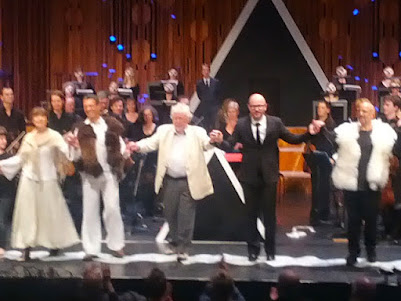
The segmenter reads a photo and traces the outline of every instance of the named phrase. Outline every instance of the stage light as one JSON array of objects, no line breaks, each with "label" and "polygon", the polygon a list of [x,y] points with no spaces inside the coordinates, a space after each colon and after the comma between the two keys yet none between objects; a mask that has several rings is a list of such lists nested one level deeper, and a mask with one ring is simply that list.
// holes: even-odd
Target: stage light
[{"label": "stage light", "polygon": [[151,56],[151,59],[155,60],[157,58],[157,54],[155,53],[151,53],[150,58]]},{"label": "stage light", "polygon": [[352,71],[353,70],[354,70],[352,66],[350,65],[346,65],[346,68]]},{"label": "stage light", "polygon": [[399,57],[401,58],[401,50],[399,53]]},{"label": "stage light", "polygon": [[109,38],[110,42],[112,43],[116,42],[116,37],[113,35],[112,34]]},{"label": "stage light", "polygon": [[379,111],[379,107],[377,106],[375,106],[375,109],[378,113]]},{"label": "stage light", "polygon": [[132,55],[128,53],[126,55],[126,59],[129,60],[133,57],[130,56]]},{"label": "stage light", "polygon": [[175,20],[176,19],[176,15],[175,14],[171,14],[171,18]]},{"label": "stage light", "polygon": [[364,79],[365,83],[368,83],[370,81],[366,78]]},{"label": "stage light", "polygon": [[87,76],[91,76],[94,77],[98,76],[98,72],[87,72],[85,73]]},{"label": "stage light", "polygon": [[124,46],[122,44],[118,44],[117,47],[118,51],[123,51],[124,50]]},{"label": "stage light", "polygon": [[144,97],[142,98],[149,98],[149,96],[150,95],[146,94],[141,95]]},{"label": "stage light", "polygon": [[116,80],[118,80],[118,82],[123,82],[123,78],[120,77]]},{"label": "stage light", "polygon": [[338,59],[341,60],[344,58],[340,55],[338,55]]},{"label": "stage light", "polygon": [[117,71],[114,69],[109,69],[109,73],[113,74],[114,73]]},{"label": "stage light", "polygon": [[377,86],[372,86],[372,90],[375,91],[379,90],[378,89]]},{"label": "stage light", "polygon": [[359,10],[358,9],[354,9],[353,11],[353,15],[356,16],[359,14]]},{"label": "stage light", "polygon": [[358,81],[360,81],[360,77],[359,76],[355,76],[355,80]]},{"label": "stage light", "polygon": [[376,52],[373,52],[372,54],[373,58],[378,58],[379,56],[380,55]]},{"label": "stage light", "polygon": [[107,68],[108,65],[105,63],[103,63],[102,66],[103,68]]}]

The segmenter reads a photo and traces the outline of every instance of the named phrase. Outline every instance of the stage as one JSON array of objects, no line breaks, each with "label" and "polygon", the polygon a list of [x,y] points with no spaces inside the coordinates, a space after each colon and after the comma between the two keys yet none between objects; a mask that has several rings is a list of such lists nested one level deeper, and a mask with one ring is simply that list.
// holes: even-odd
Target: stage
[{"label": "stage", "polygon": [[[247,258],[246,244],[241,242],[194,241],[189,259],[181,263],[177,262],[175,255],[163,255],[163,244],[156,243],[151,235],[160,225],[160,221],[156,222],[148,219],[147,223],[151,226],[149,232],[130,236],[126,243],[126,257],[121,259],[111,257],[104,248],[101,256],[96,262],[110,264],[112,277],[117,290],[142,290],[142,280],[154,266],[164,270],[168,279],[172,281],[175,289],[175,300],[196,300],[210,277],[215,273],[218,264],[222,259],[227,263],[230,272],[248,300],[266,300],[270,286],[274,284],[281,270],[288,267],[294,270],[301,276],[303,291],[315,300],[324,296],[329,300],[343,300],[349,292],[351,281],[364,275],[381,284],[385,279],[379,272],[380,268],[391,269],[395,267],[401,268],[400,247],[381,242],[378,246],[378,262],[371,264],[366,262],[363,251],[357,267],[352,268],[346,267],[344,258],[347,254],[346,243],[336,243],[331,238],[333,227],[316,228],[316,232],[299,239],[288,238],[287,234],[291,229],[281,225],[278,234],[277,256],[274,261],[265,261],[262,253],[257,263],[250,263]],[[13,260],[21,254],[17,251],[9,251],[0,265],[0,301],[6,296],[22,297],[31,300],[39,300],[32,296],[42,293],[37,287],[56,286],[66,297],[74,287],[79,287],[86,262],[81,261],[84,255],[79,245],[65,251],[63,256],[51,258],[46,250],[34,250],[32,253],[33,261],[23,263]],[[381,295],[392,296],[397,300],[396,296],[401,297],[400,289],[396,285],[396,276],[391,276],[389,285],[380,285]],[[24,281],[24,290],[16,289]]]}]

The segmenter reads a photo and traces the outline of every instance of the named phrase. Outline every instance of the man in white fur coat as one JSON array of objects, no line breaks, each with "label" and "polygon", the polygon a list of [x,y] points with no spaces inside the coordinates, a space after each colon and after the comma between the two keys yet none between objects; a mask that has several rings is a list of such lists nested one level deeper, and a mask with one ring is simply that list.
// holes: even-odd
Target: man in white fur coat
[{"label": "man in white fur coat", "polygon": [[335,129],[338,151],[333,157],[335,164],[332,174],[333,182],[336,188],[344,190],[344,198],[348,216],[348,246],[349,254],[347,258],[347,265],[352,266],[357,262],[357,258],[360,254],[360,248],[359,244],[362,224],[362,220],[365,220],[364,233],[364,238],[368,262],[376,262],[376,223],[381,195],[380,190],[386,185],[389,175],[389,162],[397,136],[394,130],[387,124],[375,119],[375,108],[368,99],[361,99],[357,112],[358,122],[344,123]]}]

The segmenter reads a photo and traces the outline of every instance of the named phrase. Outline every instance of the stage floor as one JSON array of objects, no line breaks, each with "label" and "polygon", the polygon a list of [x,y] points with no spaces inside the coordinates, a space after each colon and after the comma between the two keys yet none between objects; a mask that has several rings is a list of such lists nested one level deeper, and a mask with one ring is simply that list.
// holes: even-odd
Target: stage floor
[{"label": "stage floor", "polygon": [[[102,256],[96,261],[110,264],[113,279],[140,279],[146,276],[152,267],[159,266],[170,280],[186,280],[207,281],[216,270],[217,265],[223,258],[228,265],[231,273],[237,281],[275,282],[280,271],[284,268],[290,267],[299,273],[303,282],[312,283],[350,283],[360,276],[365,275],[379,282],[383,279],[378,268],[392,269],[394,267],[401,269],[401,247],[389,245],[385,242],[380,243],[377,248],[378,262],[371,264],[366,261],[363,252],[357,267],[351,268],[345,266],[345,257],[347,253],[346,243],[336,243],[330,239],[333,229],[327,227],[300,239],[292,239],[286,236],[286,230],[282,227],[278,234],[277,254],[275,261],[265,261],[263,252],[256,263],[248,262],[246,244],[239,242],[194,241],[188,260],[181,263],[177,263],[175,255],[163,255],[163,244],[158,244],[145,234],[134,235],[127,240],[125,249],[127,256],[121,259],[115,258],[108,254],[104,246]],[[21,278],[31,276],[36,277],[81,278],[85,264],[82,260],[84,254],[79,246],[64,251],[62,256],[50,258],[46,250],[35,250],[31,253],[34,260],[24,263],[15,260],[21,253],[17,251],[9,251],[6,255],[7,259],[3,259],[0,264],[0,277],[9,278]]]}]

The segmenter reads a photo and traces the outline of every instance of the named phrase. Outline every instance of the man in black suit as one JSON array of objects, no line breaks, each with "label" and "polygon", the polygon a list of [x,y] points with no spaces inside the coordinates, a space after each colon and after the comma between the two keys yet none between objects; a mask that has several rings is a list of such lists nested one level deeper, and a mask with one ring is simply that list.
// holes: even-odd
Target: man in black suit
[{"label": "man in black suit", "polygon": [[197,93],[200,100],[200,103],[196,111],[196,115],[199,117],[203,116],[204,120],[205,130],[209,131],[213,129],[218,111],[221,105],[219,97],[220,89],[220,83],[217,79],[210,77],[210,67],[206,64],[202,64],[202,74],[203,78],[197,81],[196,88]]},{"label": "man in black suit", "polygon": [[[289,143],[296,144],[303,142],[309,139],[312,134],[316,134],[320,129],[319,125],[314,123],[309,126],[309,133],[298,135],[292,134],[284,125],[280,118],[274,116],[266,115],[267,107],[267,103],[264,97],[259,94],[253,94],[249,97],[248,106],[251,115],[239,118],[237,125],[230,142],[231,146],[238,143],[242,144],[242,152],[243,156],[239,174],[239,179],[242,185],[245,197],[248,220],[249,233],[248,242],[248,252],[250,261],[256,261],[259,255],[260,249],[259,237],[257,227],[257,219],[260,215],[264,223],[265,231],[265,241],[264,245],[266,253],[267,260],[274,260],[275,256],[276,207],[276,188],[279,177],[279,152],[277,142],[280,138]],[[223,142],[224,147],[228,147],[228,141]]]}]

